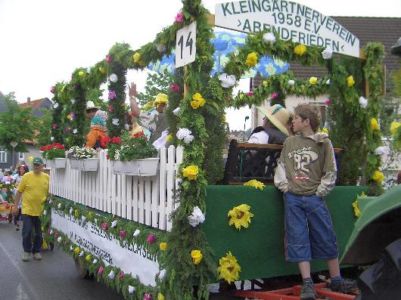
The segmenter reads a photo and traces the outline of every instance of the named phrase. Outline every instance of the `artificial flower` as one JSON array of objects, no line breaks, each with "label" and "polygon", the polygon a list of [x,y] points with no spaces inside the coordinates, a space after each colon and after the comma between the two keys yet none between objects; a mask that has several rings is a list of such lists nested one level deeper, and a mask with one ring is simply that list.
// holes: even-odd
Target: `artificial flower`
[{"label": "artificial flower", "polygon": [[307,51],[307,47],[303,44],[301,44],[297,45],[294,49],[294,53],[299,56],[303,56],[306,52]]},{"label": "artificial flower", "polygon": [[112,56],[110,55],[106,55],[105,61],[108,63],[111,63],[112,61]]},{"label": "artificial flower", "polygon": [[121,239],[125,239],[127,235],[127,231],[125,230],[120,230],[119,232],[119,236]]},{"label": "artificial flower", "polygon": [[241,268],[236,258],[230,253],[232,252],[228,252],[225,256],[219,259],[219,266],[217,270],[218,272],[218,277],[219,279],[223,279],[229,283],[231,283],[239,279],[239,273],[241,272]]},{"label": "artificial flower", "polygon": [[81,251],[82,250],[78,247],[75,247],[74,250],[74,254],[78,255]]},{"label": "artificial flower", "polygon": [[330,85],[330,80],[329,78],[326,82],[326,85]]},{"label": "artificial flower", "polygon": [[184,20],[184,14],[181,12],[179,12],[175,17],[175,22],[178,23],[182,23]]},{"label": "artificial flower", "polygon": [[133,237],[135,237],[139,236],[140,232],[140,230],[138,229],[136,229],[133,234]]},{"label": "artificial flower", "polygon": [[53,106],[54,109],[56,109],[60,106],[59,105],[58,103],[54,103]]},{"label": "artificial flower", "polygon": [[201,250],[192,250],[191,252],[191,256],[193,263],[193,264],[197,265],[201,262],[203,258],[203,254],[202,254]]},{"label": "artificial flower", "polygon": [[122,271],[120,271],[118,275],[118,279],[121,280],[123,280],[125,276],[125,273]]},{"label": "artificial flower", "polygon": [[313,85],[317,84],[318,80],[318,78],[317,77],[313,77],[313,76],[309,78],[309,82],[312,86]]},{"label": "artificial flower", "polygon": [[199,170],[198,166],[194,165],[189,165],[191,166],[188,166],[182,170],[183,177],[185,177],[189,180],[196,180],[199,172]]},{"label": "artificial flower", "polygon": [[168,244],[166,242],[161,242],[159,245],[159,249],[162,251],[168,250],[167,249]]},{"label": "artificial flower", "polygon": [[159,53],[162,53],[166,51],[166,46],[163,44],[157,44],[156,48]]},{"label": "artificial flower", "polygon": [[224,74],[219,75],[218,79],[221,81],[221,86],[224,88],[229,88],[235,85],[236,83],[236,79],[235,75],[229,75],[226,73],[222,73]]},{"label": "artificial flower", "polygon": [[357,200],[352,203],[352,204],[354,211],[354,213],[355,217],[359,218],[361,216],[361,212],[359,206],[358,200]]},{"label": "artificial flower", "polygon": [[365,98],[361,96],[359,99],[359,103],[362,108],[366,108],[368,105],[368,100]]},{"label": "artificial flower", "polygon": [[332,47],[327,47],[322,51],[322,55],[323,59],[327,60],[332,58],[333,52],[331,48]]},{"label": "artificial flower", "polygon": [[393,121],[390,126],[390,131],[392,135],[395,135],[397,133],[398,129],[401,125],[401,122]]},{"label": "artificial flower", "polygon": [[329,135],[329,131],[328,128],[324,127],[320,130],[318,131],[327,135]]},{"label": "artificial flower", "polygon": [[175,93],[179,93],[180,92],[180,88],[179,84],[175,83],[171,83],[170,88],[171,91]]},{"label": "artificial flower", "polygon": [[148,235],[146,240],[148,244],[152,244],[156,242],[156,236],[154,234],[150,234]]},{"label": "artificial flower", "polygon": [[249,91],[246,95],[250,97],[254,95],[253,91]]},{"label": "artificial flower", "polygon": [[54,94],[56,91],[56,87],[54,86],[52,86],[50,90],[50,92]]},{"label": "artificial flower", "polygon": [[166,274],[166,270],[164,269],[162,269],[159,273],[158,275],[159,279],[163,280]]},{"label": "artificial flower", "polygon": [[115,278],[115,274],[114,270],[111,270],[109,274],[108,273],[108,277],[111,281],[112,280]]},{"label": "artificial flower", "polygon": [[191,215],[188,216],[188,220],[189,224],[193,227],[195,227],[204,222],[205,220],[205,216],[201,210],[198,206],[195,206],[192,211]]},{"label": "artificial flower", "polygon": [[381,184],[382,183],[384,179],[384,175],[381,171],[377,170],[373,172],[372,178],[377,184]]},{"label": "artificial flower", "polygon": [[159,292],[157,296],[157,300],[165,300],[165,298],[163,294]]},{"label": "artificial flower", "polygon": [[292,80],[288,80],[288,85],[293,86],[295,85],[295,81],[291,79]]},{"label": "artificial flower", "polygon": [[129,294],[133,294],[135,291],[135,287],[134,287],[130,285],[128,285],[128,292]]},{"label": "artificial flower", "polygon": [[187,128],[181,128],[177,131],[176,135],[177,139],[182,141],[186,144],[188,144],[190,143],[194,140],[194,136],[192,134],[191,130],[190,130]]},{"label": "artificial flower", "polygon": [[98,269],[98,273],[97,271],[98,276],[101,276],[102,275],[104,271],[104,267],[102,266],[101,265]]},{"label": "artificial flower", "polygon": [[57,242],[60,243],[62,242],[62,237],[61,236],[57,238]]},{"label": "artificial flower", "polygon": [[206,101],[200,93],[196,93],[192,96],[191,107],[194,109],[198,109],[199,107],[203,107],[205,105]]},{"label": "artificial flower", "polygon": [[112,220],[111,227],[111,228],[115,228],[117,226],[117,222],[119,221],[115,220],[113,222]]},{"label": "artificial flower", "polygon": [[173,142],[174,138],[172,134],[168,134],[166,138],[166,141],[169,143]]},{"label": "artificial flower", "polygon": [[141,59],[141,54],[139,52],[135,52],[132,57],[134,62],[135,63],[139,63]]},{"label": "artificial flower", "polygon": [[257,189],[262,190],[265,188],[265,184],[264,183],[259,181],[255,179],[251,179],[253,180],[250,180],[244,183],[243,185],[247,187],[252,187]]},{"label": "artificial flower", "polygon": [[107,72],[106,68],[105,68],[102,66],[101,65],[98,69],[101,74],[106,74]]},{"label": "artificial flower", "polygon": [[258,54],[256,52],[252,52],[248,54],[246,60],[245,64],[250,67],[252,67],[256,65],[258,60]]},{"label": "artificial flower", "polygon": [[109,80],[114,83],[116,83],[118,80],[118,76],[114,73],[109,76]]},{"label": "artificial flower", "polygon": [[117,98],[116,92],[113,90],[109,90],[108,97],[109,100],[112,100]]},{"label": "artificial flower", "polygon": [[145,293],[143,299],[144,300],[153,300],[152,295],[149,293]]},{"label": "artificial flower", "polygon": [[82,70],[78,72],[79,77],[84,77],[86,74],[86,72]]},{"label": "artificial flower", "polygon": [[242,204],[240,205],[235,207],[231,209],[228,213],[229,220],[229,224],[230,226],[234,225],[236,229],[240,230],[242,227],[247,228],[248,228],[250,223],[251,223],[251,219],[254,215],[254,214],[250,212],[250,206],[246,204]]},{"label": "artificial flower", "polygon": [[74,213],[74,217],[77,218],[79,218],[79,210],[77,209],[75,209]]},{"label": "artificial flower", "polygon": [[81,257],[83,257],[85,253],[84,252],[83,250],[82,250],[79,255]]},{"label": "artificial flower", "polygon": [[92,258],[91,254],[87,254],[89,255],[86,255],[85,260],[88,262],[90,262]]},{"label": "artificial flower", "polygon": [[168,96],[167,95],[163,93],[158,93],[160,94],[157,94],[154,101],[154,105],[157,106],[163,104],[167,104],[168,100]]},{"label": "artificial flower", "polygon": [[271,98],[272,100],[277,98],[279,95],[277,92],[273,92],[271,95]]},{"label": "artificial flower", "polygon": [[353,76],[351,75],[349,76],[348,76],[346,80],[347,82],[347,86],[350,87],[354,86],[355,82]]},{"label": "artificial flower", "polygon": [[380,156],[384,155],[388,155],[390,154],[390,150],[388,146],[380,146],[376,148],[374,152],[375,154]]},{"label": "artificial flower", "polygon": [[102,230],[107,231],[109,227],[108,223],[106,222],[102,222],[100,226]]},{"label": "artificial flower", "polygon": [[370,122],[370,126],[372,131],[379,131],[380,129],[379,123],[378,122],[376,118],[371,118]]},{"label": "artificial flower", "polygon": [[92,262],[92,264],[97,264],[98,260],[95,258]]},{"label": "artificial flower", "polygon": [[112,120],[112,124],[115,126],[119,126],[119,119],[117,118],[113,118]]},{"label": "artificial flower", "polygon": [[269,43],[274,43],[276,40],[276,38],[274,34],[270,32],[268,32],[264,34],[263,37],[264,42]]}]

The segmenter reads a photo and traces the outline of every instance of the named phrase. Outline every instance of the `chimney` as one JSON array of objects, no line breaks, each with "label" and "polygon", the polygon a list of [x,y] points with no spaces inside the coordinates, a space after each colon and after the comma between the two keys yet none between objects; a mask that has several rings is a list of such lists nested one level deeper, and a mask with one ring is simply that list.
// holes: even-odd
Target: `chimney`
[{"label": "chimney", "polygon": [[31,99],[30,97],[27,97],[27,104],[30,105]]}]

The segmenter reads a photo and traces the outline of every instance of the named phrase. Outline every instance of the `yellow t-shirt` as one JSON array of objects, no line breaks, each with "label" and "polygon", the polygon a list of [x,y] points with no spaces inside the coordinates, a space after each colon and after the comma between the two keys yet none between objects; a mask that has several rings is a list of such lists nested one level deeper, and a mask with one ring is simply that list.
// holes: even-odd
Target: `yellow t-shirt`
[{"label": "yellow t-shirt", "polygon": [[22,214],[33,216],[40,216],[43,210],[43,206],[46,199],[48,195],[49,189],[49,176],[45,173],[36,174],[32,171],[27,173],[23,176],[21,181],[18,187],[18,191],[23,194],[22,209]]}]

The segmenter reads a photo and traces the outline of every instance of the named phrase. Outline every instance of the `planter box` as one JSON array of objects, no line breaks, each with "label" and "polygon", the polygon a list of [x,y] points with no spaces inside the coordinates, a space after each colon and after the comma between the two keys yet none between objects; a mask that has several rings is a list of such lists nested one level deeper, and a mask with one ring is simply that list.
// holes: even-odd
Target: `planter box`
[{"label": "planter box", "polygon": [[88,172],[96,171],[98,170],[99,160],[98,158],[89,158],[87,159],[79,159],[81,160],[74,159],[70,159],[70,163],[71,169],[73,169]]},{"label": "planter box", "polygon": [[73,159],[69,159],[70,163],[71,169],[77,170],[81,170],[82,168],[82,160]]},{"label": "planter box", "polygon": [[113,174],[120,174],[132,176],[155,176],[157,173],[159,162],[159,158],[148,158],[146,159],[142,159],[131,161],[113,161],[112,164]]},{"label": "planter box", "polygon": [[46,166],[53,169],[65,169],[66,165],[66,159],[64,158],[56,158],[53,160],[47,160],[46,162]]}]

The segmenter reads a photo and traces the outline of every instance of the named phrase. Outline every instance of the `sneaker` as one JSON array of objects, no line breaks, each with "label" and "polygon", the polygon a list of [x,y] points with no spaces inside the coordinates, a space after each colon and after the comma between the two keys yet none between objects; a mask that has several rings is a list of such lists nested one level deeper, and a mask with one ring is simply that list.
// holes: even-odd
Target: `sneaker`
[{"label": "sneaker", "polygon": [[27,252],[23,252],[22,257],[22,261],[26,262],[30,260],[31,256],[31,253]]},{"label": "sneaker", "polygon": [[314,290],[314,286],[313,283],[308,282],[304,282],[302,287],[300,297],[301,300],[314,300],[316,299],[316,295]]},{"label": "sneaker", "polygon": [[359,289],[355,280],[347,279],[343,279],[340,281],[334,281],[330,283],[328,287],[333,291],[335,292],[346,293],[344,294],[354,293]]},{"label": "sneaker", "polygon": [[42,258],[41,253],[34,253],[33,256],[34,259],[37,260],[42,260]]}]

